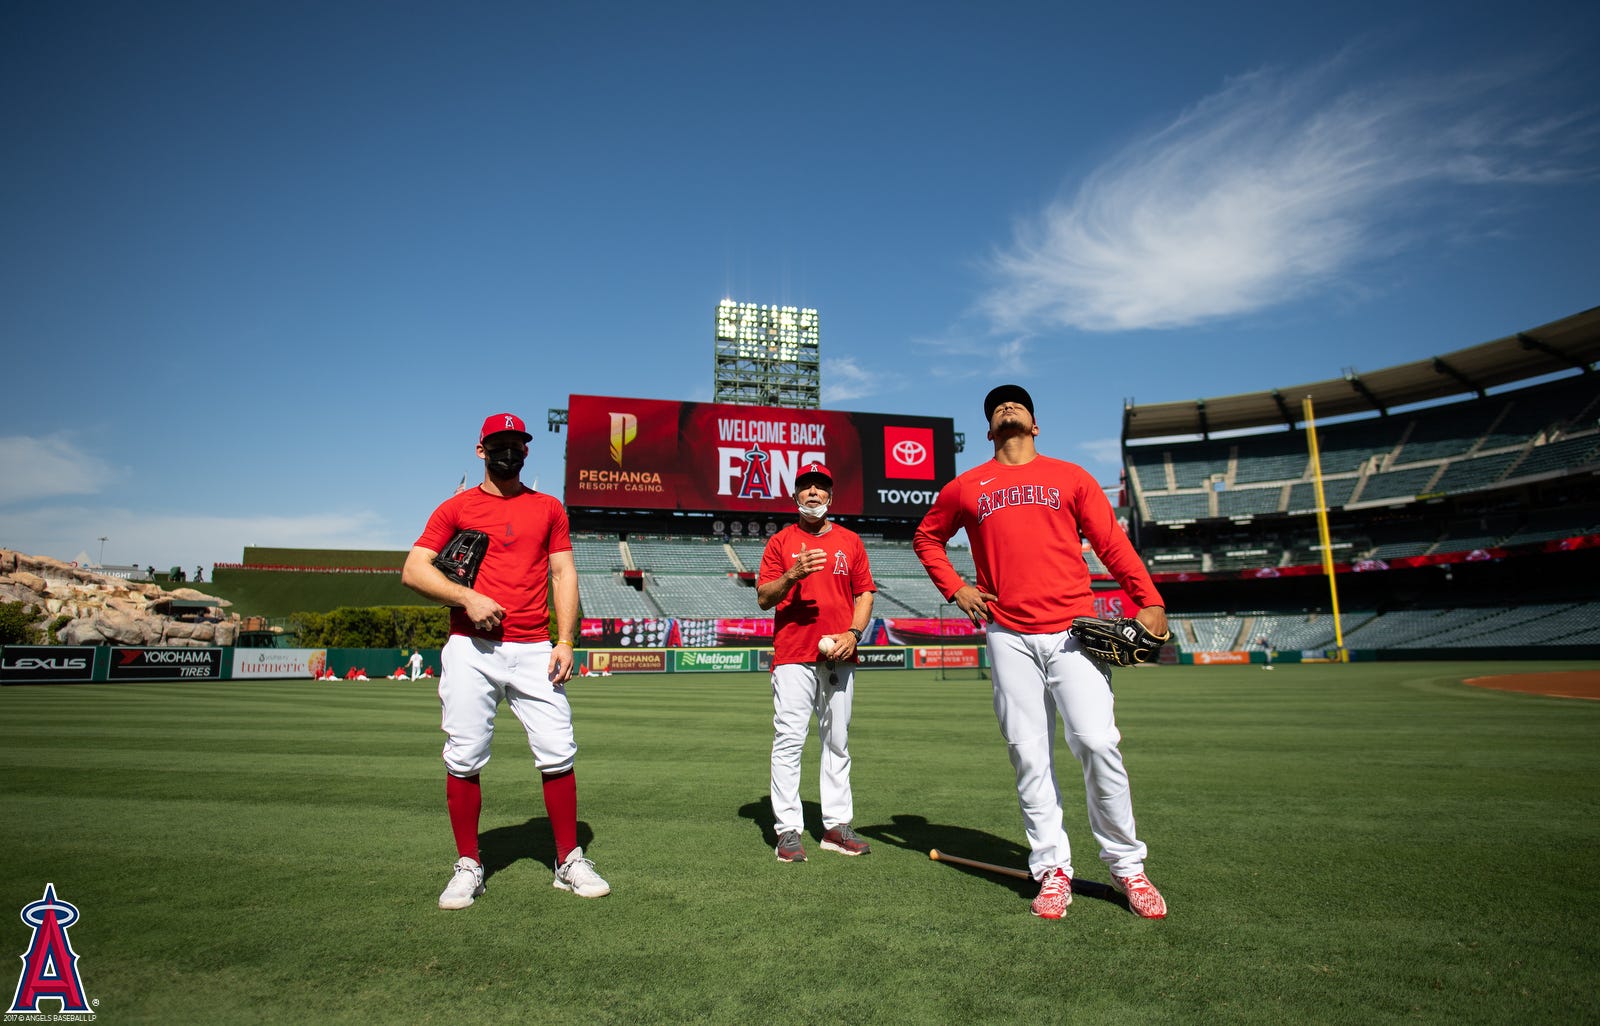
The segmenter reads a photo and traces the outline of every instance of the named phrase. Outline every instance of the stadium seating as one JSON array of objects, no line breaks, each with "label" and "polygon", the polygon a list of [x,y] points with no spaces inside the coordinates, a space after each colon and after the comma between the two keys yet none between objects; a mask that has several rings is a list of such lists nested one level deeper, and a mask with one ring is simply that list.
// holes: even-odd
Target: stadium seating
[{"label": "stadium seating", "polygon": [[595,573],[607,574],[624,568],[618,537],[592,534],[573,534],[571,538],[576,569],[580,575]]},{"label": "stadium seating", "polygon": [[1163,495],[1145,495],[1144,500],[1149,519],[1160,522],[1207,519],[1213,516],[1210,492],[1204,493],[1186,493]]},{"label": "stadium seating", "polygon": [[1432,491],[1443,493],[1459,493],[1489,486],[1501,480],[1509,469],[1521,457],[1521,452],[1502,452],[1495,454],[1457,460],[1449,464],[1437,481],[1433,482]]},{"label": "stadium seating", "polygon": [[734,551],[745,572],[757,573],[766,543],[765,539],[732,540],[728,544]]},{"label": "stadium seating", "polygon": [[1530,448],[1521,461],[1514,465],[1508,476],[1513,479],[1568,470],[1572,468],[1592,465],[1600,461],[1600,436],[1590,433],[1582,436],[1568,438]]},{"label": "stadium seating", "polygon": [[1174,485],[1177,489],[1207,487],[1213,478],[1220,475],[1226,477],[1230,460],[1231,444],[1214,443],[1190,443],[1178,449],[1169,451]]},{"label": "stadium seating", "polygon": [[671,574],[647,573],[645,579],[646,591],[659,608],[662,615],[692,617],[749,617],[763,615],[757,603],[755,589],[742,583],[735,577],[694,574]]},{"label": "stadium seating", "polygon": [[1403,498],[1408,499],[1431,491],[1429,485],[1440,470],[1439,465],[1431,464],[1420,467],[1406,468],[1369,475],[1365,480],[1363,486],[1354,492],[1351,501],[1365,502],[1383,499]]},{"label": "stadium seating", "polygon": [[657,616],[661,612],[639,591],[625,583],[618,574],[585,573],[580,569],[578,576],[581,608],[584,616],[604,618],[613,617]]},{"label": "stadium seating", "polygon": [[1243,620],[1235,614],[1220,614],[1211,616],[1185,617],[1173,617],[1174,636],[1178,639],[1180,651],[1233,651],[1244,647],[1242,636]]},{"label": "stadium seating", "polygon": [[[1329,479],[1325,475],[1323,483],[1323,492],[1326,505],[1330,508],[1345,506],[1349,501],[1359,482],[1358,478],[1349,476]],[[1317,507],[1314,481],[1306,481],[1293,484],[1290,491],[1290,496],[1287,506],[1287,512],[1292,513],[1314,512]]]},{"label": "stadium seating", "polygon": [[[1254,640],[1264,636],[1275,651],[1323,650],[1336,647],[1336,633],[1332,615],[1328,613],[1298,614],[1256,613],[1247,632],[1245,648],[1256,651],[1262,647]],[[1346,635],[1372,619],[1376,614],[1370,612],[1342,613],[1339,624],[1340,632]]]},{"label": "stadium seating", "polygon": [[643,571],[679,575],[726,575],[737,571],[721,539],[655,537],[632,535],[628,543],[635,568]]},{"label": "stadium seating", "polygon": [[[1480,399],[1446,404],[1398,415],[1324,425],[1319,428],[1320,461],[1328,507],[1389,501],[1406,502],[1417,496],[1474,491],[1514,480],[1566,472],[1600,462],[1600,432],[1595,431],[1600,392],[1587,374]],[[1313,511],[1316,506],[1311,467],[1302,431],[1266,432],[1233,440],[1128,445],[1125,450],[1133,504],[1147,520],[1158,523]],[[1286,501],[1279,490],[1257,486],[1290,485]]]},{"label": "stadium seating", "polygon": [[1281,512],[1284,490],[1281,484],[1267,487],[1232,489],[1216,493],[1218,516],[1235,516]]}]

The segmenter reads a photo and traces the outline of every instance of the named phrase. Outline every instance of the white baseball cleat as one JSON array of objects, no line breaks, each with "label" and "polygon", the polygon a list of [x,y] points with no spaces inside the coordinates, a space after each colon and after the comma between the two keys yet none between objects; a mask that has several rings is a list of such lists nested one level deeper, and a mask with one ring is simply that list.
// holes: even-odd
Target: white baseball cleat
[{"label": "white baseball cleat", "polygon": [[475,898],[485,893],[486,888],[482,866],[476,861],[468,857],[462,857],[454,864],[452,877],[440,896],[438,904],[441,909],[464,909],[474,903]]},{"label": "white baseball cleat", "polygon": [[583,848],[577,847],[571,851],[565,861],[556,867],[552,886],[586,898],[597,898],[610,894],[610,886],[596,871],[592,861],[584,857]]}]

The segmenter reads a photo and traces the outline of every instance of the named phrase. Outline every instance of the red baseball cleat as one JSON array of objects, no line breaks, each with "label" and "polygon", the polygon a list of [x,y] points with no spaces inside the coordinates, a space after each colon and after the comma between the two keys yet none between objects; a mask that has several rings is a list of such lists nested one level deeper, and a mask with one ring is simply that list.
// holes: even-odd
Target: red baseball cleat
[{"label": "red baseball cleat", "polygon": [[1043,881],[1038,895],[1031,904],[1031,914],[1038,917],[1050,919],[1061,919],[1072,899],[1072,880],[1063,869],[1057,868],[1050,871]]},{"label": "red baseball cleat", "polygon": [[1139,873],[1128,877],[1112,876],[1113,885],[1116,890],[1126,895],[1130,910],[1140,917],[1155,919],[1165,918],[1167,911],[1167,906],[1161,894],[1144,873]]}]

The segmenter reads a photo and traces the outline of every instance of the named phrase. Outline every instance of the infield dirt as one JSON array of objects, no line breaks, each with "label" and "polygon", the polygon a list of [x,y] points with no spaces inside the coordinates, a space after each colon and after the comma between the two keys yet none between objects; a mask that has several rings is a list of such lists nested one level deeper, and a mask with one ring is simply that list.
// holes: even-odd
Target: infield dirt
[{"label": "infield dirt", "polygon": [[1463,682],[1470,686],[1499,690],[1538,694],[1554,697],[1600,700],[1600,670],[1579,670],[1466,678]]}]

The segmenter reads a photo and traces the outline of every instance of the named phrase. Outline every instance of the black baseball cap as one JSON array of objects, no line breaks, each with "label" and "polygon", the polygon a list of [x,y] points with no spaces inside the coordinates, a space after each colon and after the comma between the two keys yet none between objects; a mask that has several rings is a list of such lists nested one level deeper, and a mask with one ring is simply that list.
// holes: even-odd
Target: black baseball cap
[{"label": "black baseball cap", "polygon": [[1030,394],[1021,386],[1013,384],[1005,384],[992,389],[984,399],[984,410],[986,422],[992,420],[994,409],[1007,402],[1016,402],[1028,410],[1030,416],[1034,415],[1034,405]]}]

